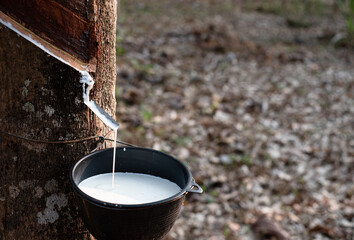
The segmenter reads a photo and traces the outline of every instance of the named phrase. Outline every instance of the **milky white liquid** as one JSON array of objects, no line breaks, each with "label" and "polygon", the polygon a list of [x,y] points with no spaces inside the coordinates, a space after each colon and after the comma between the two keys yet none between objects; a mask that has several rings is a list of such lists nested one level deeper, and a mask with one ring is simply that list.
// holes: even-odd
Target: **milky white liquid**
[{"label": "milky white liquid", "polygon": [[178,185],[168,180],[150,175],[134,173],[114,173],[116,181],[113,187],[111,183],[112,179],[112,173],[106,173],[93,176],[82,181],[78,186],[83,192],[92,197],[99,200],[115,204],[142,204],[162,200],[177,194],[181,189]]},{"label": "milky white liquid", "polygon": [[112,181],[111,186],[113,188],[114,188],[115,174],[115,168],[116,152],[117,136],[117,129],[115,129],[114,132],[114,140],[113,155],[113,159],[112,174],[111,173],[112,178],[111,183]]}]

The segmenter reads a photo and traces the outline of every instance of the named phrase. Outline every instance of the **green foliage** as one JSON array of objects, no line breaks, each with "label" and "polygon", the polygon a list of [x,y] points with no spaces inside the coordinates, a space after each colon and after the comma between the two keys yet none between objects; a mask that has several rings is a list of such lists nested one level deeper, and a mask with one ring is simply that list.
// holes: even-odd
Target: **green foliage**
[{"label": "green foliage", "polygon": [[218,197],[218,195],[219,195],[217,191],[212,189],[212,190],[209,191],[209,194],[213,197]]},{"label": "green foliage", "polygon": [[346,19],[347,23],[347,30],[348,34],[353,35],[354,31],[354,0],[337,0],[336,3],[339,8],[344,15]]},{"label": "green foliage", "polygon": [[125,54],[125,51],[123,47],[119,46],[117,46],[116,49],[116,54],[117,56],[121,56]]},{"label": "green foliage", "polygon": [[119,94],[120,96],[119,91],[119,89],[116,85],[115,90],[115,99],[118,100],[119,98]]},{"label": "green foliage", "polygon": [[183,146],[192,141],[192,138],[188,136],[181,136],[177,137],[173,139],[178,146]]},{"label": "green foliage", "polygon": [[121,56],[125,54],[125,51],[123,47],[122,40],[123,39],[121,35],[122,35],[120,31],[118,30],[120,29],[117,29],[116,38],[116,56]]},{"label": "green foliage", "polygon": [[292,189],[292,191],[296,198],[297,197],[300,195],[300,194],[298,189]]},{"label": "green foliage", "polygon": [[144,73],[145,74],[151,73],[153,68],[156,66],[152,63],[146,64],[141,63],[137,60],[134,59],[130,61],[131,64],[133,68],[140,72]]},{"label": "green foliage", "polygon": [[224,237],[227,238],[230,234],[230,230],[227,224],[224,228]]},{"label": "green foliage", "polygon": [[338,8],[343,15],[346,21],[346,35],[340,39],[336,42],[335,41],[335,46],[349,46],[353,47],[354,45],[354,0],[337,0],[336,3]]},{"label": "green foliage", "polygon": [[152,116],[152,112],[147,109],[145,105],[141,105],[140,112],[140,114],[144,121],[149,122],[151,120]]},{"label": "green foliage", "polygon": [[241,163],[247,165],[251,165],[251,159],[249,155],[245,154],[244,154],[241,159]]},{"label": "green foliage", "polygon": [[354,32],[354,0],[350,0],[349,7],[349,13],[347,19],[348,19],[347,22],[347,26],[349,34],[353,34]]}]

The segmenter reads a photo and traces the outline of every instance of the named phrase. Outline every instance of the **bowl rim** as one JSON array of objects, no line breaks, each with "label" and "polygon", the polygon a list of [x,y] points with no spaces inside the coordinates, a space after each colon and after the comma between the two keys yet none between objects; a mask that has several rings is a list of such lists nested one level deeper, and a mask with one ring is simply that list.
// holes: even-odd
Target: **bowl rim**
[{"label": "bowl rim", "polygon": [[191,186],[193,180],[191,172],[188,168],[183,162],[172,156],[163,152],[153,149],[149,148],[137,147],[116,147],[118,152],[118,149],[150,151],[167,156],[180,164],[184,169],[188,176],[187,184],[177,193],[167,198],[157,201],[140,204],[119,204],[108,202],[103,201],[95,198],[87,194],[81,190],[75,182],[73,174],[77,166],[82,162],[88,158],[94,155],[101,154],[102,152],[109,151],[113,150],[113,146],[112,148],[108,148],[93,152],[86,155],[80,159],[75,162],[70,169],[69,176],[71,184],[74,190],[79,196],[93,204],[105,208],[121,210],[135,210],[141,208],[148,208],[166,204],[176,201],[185,196],[189,192],[186,190],[190,189],[190,184]]}]

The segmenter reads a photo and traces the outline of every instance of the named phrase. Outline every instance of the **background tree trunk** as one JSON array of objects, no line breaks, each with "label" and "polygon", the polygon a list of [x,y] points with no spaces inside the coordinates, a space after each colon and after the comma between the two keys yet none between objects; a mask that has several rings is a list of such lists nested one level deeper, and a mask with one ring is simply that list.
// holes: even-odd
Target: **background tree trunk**
[{"label": "background tree trunk", "polygon": [[[84,104],[82,97],[82,86],[79,82],[81,75],[74,69],[57,60],[9,29],[0,24],[0,131],[5,131],[29,138],[48,140],[71,140],[96,135],[104,135],[110,131]],[[84,227],[78,214],[73,192],[70,185],[68,176],[71,165],[77,160],[93,149],[94,141],[69,144],[40,144],[21,140],[4,134],[0,134],[0,239],[89,239],[89,235]],[[115,107],[114,90],[116,77],[115,62],[115,45],[116,1],[99,1],[95,5],[95,17],[100,35],[97,49],[100,51],[97,58],[96,71],[93,75],[95,82],[91,98],[104,107],[107,112],[114,117]]]}]

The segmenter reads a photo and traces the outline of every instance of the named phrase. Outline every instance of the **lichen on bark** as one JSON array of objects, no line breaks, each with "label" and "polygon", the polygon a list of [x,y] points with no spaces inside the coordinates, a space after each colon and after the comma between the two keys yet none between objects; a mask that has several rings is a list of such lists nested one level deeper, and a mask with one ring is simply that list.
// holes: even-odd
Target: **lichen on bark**
[{"label": "lichen on bark", "polygon": [[[35,139],[52,140],[76,139],[96,135],[105,135],[109,130],[98,118],[90,112],[82,100],[82,86],[79,81],[81,76],[79,72],[44,52],[12,31],[0,24],[0,130]],[[70,167],[76,161],[92,150],[94,143],[89,141],[72,144],[39,144],[0,134],[0,239],[91,239],[81,221],[68,177]],[[96,15],[98,30],[101,34],[99,45],[100,53],[97,61],[96,72],[92,74],[96,83],[90,97],[99,103],[107,112],[114,113],[115,103],[113,92],[116,77],[115,68],[115,31],[116,11],[115,1],[111,1],[113,5],[108,7],[101,1],[89,2],[96,5],[92,10],[92,15]]]}]

